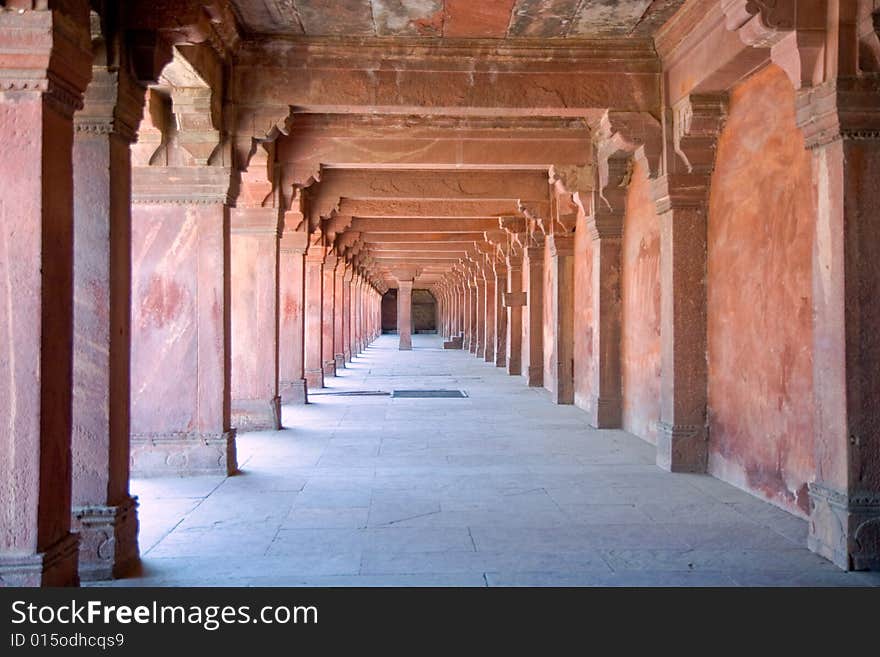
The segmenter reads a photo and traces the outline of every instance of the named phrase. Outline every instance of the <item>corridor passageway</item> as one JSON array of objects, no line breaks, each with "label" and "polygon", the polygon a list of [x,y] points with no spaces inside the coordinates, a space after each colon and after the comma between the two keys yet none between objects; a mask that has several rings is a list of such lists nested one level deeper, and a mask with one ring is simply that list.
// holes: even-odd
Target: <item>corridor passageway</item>
[{"label": "corridor passageway", "polygon": [[[668,585],[880,585],[879,573],[846,573],[804,547],[808,523],[707,475],[670,474],[655,467],[655,447],[621,430],[592,430],[582,409],[551,404],[550,395],[461,350],[443,350],[438,336],[416,334],[413,351],[399,351],[396,334],[381,337],[304,406],[283,406],[285,430],[244,433],[239,436],[240,475],[134,480],[131,486],[140,499],[142,575],[103,584],[108,585],[438,586],[545,585],[663,586]],[[352,394],[406,389],[463,390],[468,397],[431,399]]]}]

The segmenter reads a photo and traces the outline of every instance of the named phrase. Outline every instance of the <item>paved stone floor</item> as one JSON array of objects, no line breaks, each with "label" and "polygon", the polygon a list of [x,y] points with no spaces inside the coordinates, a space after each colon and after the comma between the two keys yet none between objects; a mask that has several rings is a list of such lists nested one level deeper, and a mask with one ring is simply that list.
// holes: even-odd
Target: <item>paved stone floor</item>
[{"label": "paved stone floor", "polygon": [[[416,335],[413,352],[398,352],[395,336],[383,336],[306,406],[283,408],[285,431],[242,434],[238,440],[242,474],[232,477],[167,478],[133,481],[133,492],[140,497],[142,573],[113,585],[446,586],[527,585],[590,586],[880,585],[880,573],[844,573],[805,548],[806,522],[708,476],[667,474],[654,466],[654,447],[622,431],[590,429],[580,409],[553,405],[546,391],[527,388],[520,379],[460,351],[443,351],[437,336]],[[467,392],[467,399],[393,399],[388,396],[348,396],[328,393],[415,388],[459,389]]]}]

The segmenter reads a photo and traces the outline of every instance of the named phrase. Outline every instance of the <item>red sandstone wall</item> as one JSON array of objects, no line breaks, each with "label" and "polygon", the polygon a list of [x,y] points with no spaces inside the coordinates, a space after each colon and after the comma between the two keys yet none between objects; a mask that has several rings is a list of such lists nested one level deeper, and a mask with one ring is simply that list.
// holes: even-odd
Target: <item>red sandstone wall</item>
[{"label": "red sandstone wall", "polygon": [[628,190],[621,253],[621,301],[622,319],[621,342],[622,424],[624,429],[654,444],[660,412],[660,381],[661,371],[659,254],[660,250],[659,222],[650,191],[647,172],[642,164],[636,163]]},{"label": "red sandstone wall", "polygon": [[730,114],[719,144],[715,174],[712,181],[708,235],[708,335],[710,467],[711,474],[762,496],[796,513],[808,513],[807,482],[813,477],[812,420],[811,248],[815,215],[811,185],[811,158],[795,125],[793,88],[784,74],[773,65],[739,86],[731,95]]},{"label": "red sandstone wall", "polygon": [[555,392],[557,383],[553,367],[554,345],[556,338],[556,332],[553,322],[553,314],[555,301],[553,291],[553,260],[551,256],[550,240],[546,241],[544,249],[543,272],[543,298],[544,302],[542,308],[543,340],[543,385],[548,391]]},{"label": "red sandstone wall", "polygon": [[574,306],[574,389],[575,405],[583,409],[589,409],[593,392],[592,385],[593,377],[592,344],[593,338],[592,329],[593,325],[592,294],[592,240],[587,229],[585,216],[579,212],[575,235],[575,248],[574,277],[575,283]]},{"label": "red sandstone wall", "polygon": [[132,306],[131,433],[178,431],[195,428],[197,424],[198,394],[197,383],[197,289],[198,241],[197,218],[190,210],[182,221],[181,205],[143,205],[137,204],[132,206]]}]

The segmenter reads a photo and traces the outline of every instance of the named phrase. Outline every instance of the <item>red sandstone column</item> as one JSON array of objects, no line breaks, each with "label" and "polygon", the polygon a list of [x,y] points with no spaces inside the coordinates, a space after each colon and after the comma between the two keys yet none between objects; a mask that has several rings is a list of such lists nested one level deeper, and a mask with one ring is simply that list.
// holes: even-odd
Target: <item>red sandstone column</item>
[{"label": "red sandstone column", "polygon": [[555,383],[553,397],[556,404],[574,404],[573,362],[574,358],[574,235],[557,233],[550,236],[549,243],[552,262],[552,310],[554,335],[552,361]]},{"label": "red sandstone column", "polygon": [[484,266],[485,288],[485,307],[484,330],[484,346],[483,357],[485,362],[493,363],[495,359],[495,330],[496,326],[495,307],[496,295],[494,271],[489,263]]},{"label": "red sandstone column", "polygon": [[305,260],[306,283],[305,288],[306,293],[305,316],[305,376],[308,388],[314,390],[324,387],[324,380],[322,338],[323,310],[324,306],[323,297],[323,264],[326,253],[325,247],[312,244],[308,248]]},{"label": "red sandstone column", "polygon": [[402,278],[398,280],[398,301],[397,324],[399,339],[399,350],[412,350],[412,339],[411,335],[412,323],[412,296],[413,280],[407,280]]},{"label": "red sandstone column", "polygon": [[478,341],[477,336],[477,321],[476,317],[477,311],[477,287],[475,275],[473,271],[469,271],[468,276],[468,292],[467,325],[466,329],[468,333],[468,350],[472,353],[476,353],[476,349]]},{"label": "red sandstone column", "polygon": [[506,367],[507,361],[506,355],[507,339],[507,310],[504,306],[503,299],[506,287],[507,269],[503,262],[496,259],[494,264],[495,286],[495,297],[494,301],[495,309],[495,349],[494,360],[496,367]]},{"label": "red sandstone column", "polygon": [[522,275],[523,257],[522,252],[512,245],[510,245],[507,256],[508,281],[507,283],[508,291],[505,295],[505,304],[508,314],[508,323],[506,351],[507,355],[507,370],[509,375],[522,375],[522,315],[526,296],[522,289]]},{"label": "red sandstone column", "polygon": [[593,395],[588,413],[591,425],[597,428],[619,428],[621,424],[621,367],[620,354],[621,324],[620,259],[623,218],[622,213],[605,212],[601,200],[595,204],[599,211],[588,219],[588,229],[593,239],[592,254],[592,290],[591,294],[594,329],[592,333],[592,355]]},{"label": "red sandstone column", "polygon": [[335,324],[335,272],[338,262],[338,257],[329,255],[325,259],[323,267],[323,304],[322,335],[322,362],[324,377],[336,375],[336,366],[334,342]]},{"label": "red sandstone column", "polygon": [[818,213],[813,254],[813,288],[814,450],[816,477],[809,485],[811,508],[808,547],[846,570],[880,569],[880,303],[880,159],[880,81],[875,78],[838,77],[835,81],[799,93],[797,120],[813,153],[813,173]]},{"label": "red sandstone column", "polygon": [[81,579],[98,580],[122,577],[139,562],[137,504],[129,493],[130,447],[131,255],[131,146],[142,114],[144,93],[123,69],[111,74],[106,65],[94,67],[84,109],[76,114],[73,152],[74,224],[74,345],[73,368],[73,529],[80,534],[79,571]]},{"label": "red sandstone column", "polygon": [[486,278],[483,269],[482,264],[478,263],[475,266],[476,298],[476,315],[475,324],[476,346],[473,352],[478,358],[483,358],[485,353],[486,303]]},{"label": "red sandstone column", "polygon": [[73,112],[78,109],[91,72],[88,4],[71,2],[63,5],[72,15],[49,10],[0,13],[0,176],[4,182],[0,205],[0,303],[3,309],[0,324],[0,455],[0,583],[10,586],[52,586],[77,585],[77,534],[71,534],[71,384],[73,328],[73,200],[72,175]]},{"label": "red sandstone column", "polygon": [[543,385],[543,276],[544,240],[543,235],[537,233],[532,236],[532,245],[525,249],[526,258],[523,265],[528,274],[528,288],[526,297],[527,309],[527,315],[529,342],[523,356],[522,370],[527,380],[527,384],[532,387],[539,387]]},{"label": "red sandstone column", "polygon": [[278,288],[279,212],[277,208],[243,208],[231,209],[231,303],[232,403],[232,423],[239,431],[270,430],[280,429],[280,397],[278,393]]},{"label": "red sandstone column", "polygon": [[354,335],[355,345],[354,350],[356,354],[362,353],[364,345],[363,338],[363,325],[362,321],[363,313],[363,281],[362,274],[358,272],[355,279],[356,283],[354,291],[355,324]]},{"label": "red sandstone column", "polygon": [[352,312],[351,303],[351,291],[353,275],[353,267],[350,263],[346,263],[344,270],[342,294],[343,311],[342,316],[342,333],[343,357],[345,362],[351,362],[352,355],[351,342]]},{"label": "red sandstone column", "polygon": [[333,327],[334,367],[334,372],[345,368],[344,330],[343,328],[344,322],[344,279],[346,272],[346,262],[339,257],[334,275],[334,304]]},{"label": "red sandstone column", "polygon": [[283,403],[302,404],[307,402],[307,386],[304,373],[305,325],[304,305],[305,301],[305,254],[307,246],[308,235],[304,232],[284,231],[280,241],[279,283],[280,287],[279,351],[279,393]]},{"label": "red sandstone column", "polygon": [[142,475],[236,472],[235,431],[230,424],[230,312],[229,211],[226,203],[231,171],[225,167],[171,167],[151,166],[133,168],[133,204],[132,384],[132,470]]}]

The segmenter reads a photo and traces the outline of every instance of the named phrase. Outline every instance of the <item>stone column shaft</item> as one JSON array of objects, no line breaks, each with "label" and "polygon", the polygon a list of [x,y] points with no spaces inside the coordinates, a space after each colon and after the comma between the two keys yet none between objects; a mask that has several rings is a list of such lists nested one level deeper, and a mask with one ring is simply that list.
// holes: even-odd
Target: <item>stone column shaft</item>
[{"label": "stone column shaft", "polygon": [[494,272],[491,269],[487,271],[485,281],[485,317],[484,324],[485,342],[483,354],[484,361],[491,363],[495,361],[495,340],[496,320],[495,315],[496,303],[496,296]]},{"label": "stone column shaft", "polygon": [[324,387],[323,379],[324,375],[322,343],[323,335],[323,310],[324,306],[323,293],[323,265],[324,255],[322,247],[310,246],[306,258],[305,269],[306,273],[305,334],[305,376],[308,388],[314,390]]},{"label": "stone column shaft", "polygon": [[506,352],[507,356],[507,370],[509,375],[520,375],[522,371],[522,312],[526,296],[522,289],[522,256],[518,254],[511,254],[507,257],[508,271],[508,281],[507,285],[508,291],[505,297],[505,306],[507,307],[508,323]]},{"label": "stone column shaft", "polygon": [[278,308],[279,226],[279,211],[275,208],[256,208],[238,207],[231,210],[231,268],[232,322],[231,341],[232,363],[232,423],[239,431],[276,430],[280,428],[280,411],[278,350],[279,312]]},{"label": "stone column shaft", "polygon": [[553,234],[549,241],[552,263],[552,299],[553,329],[554,333],[552,362],[555,381],[553,396],[556,404],[574,404],[574,381],[573,377],[574,357],[574,234]]},{"label": "stone column shaft", "polygon": [[334,351],[335,370],[344,369],[345,365],[344,330],[344,279],[346,271],[346,266],[344,261],[340,259],[335,270],[334,287],[333,343]]},{"label": "stone column shaft", "polygon": [[531,246],[525,249],[526,258],[523,265],[528,273],[528,288],[526,297],[527,305],[527,316],[529,341],[523,357],[522,369],[528,385],[532,387],[538,387],[543,386],[543,268],[544,248],[543,244],[539,246]]},{"label": "stone column shaft", "polygon": [[336,366],[334,340],[335,328],[335,270],[339,260],[334,256],[327,256],[322,269],[323,274],[322,347],[322,364],[324,377],[336,375]]},{"label": "stone column shaft", "polygon": [[412,326],[412,298],[413,280],[398,280],[398,289],[397,324],[399,338],[399,350],[412,350],[412,338],[411,334]]},{"label": "stone column shaft", "polygon": [[289,232],[282,235],[280,246],[280,274],[279,367],[279,391],[282,402],[289,404],[307,404],[307,387],[304,370],[305,328],[305,251],[307,244],[307,234],[303,232]]},{"label": "stone column shaft", "polygon": [[500,264],[496,263],[495,270],[495,297],[494,301],[495,311],[495,347],[494,362],[497,367],[506,367],[507,361],[506,357],[507,337],[507,310],[504,306],[503,302],[504,292],[506,288],[506,269]]}]

